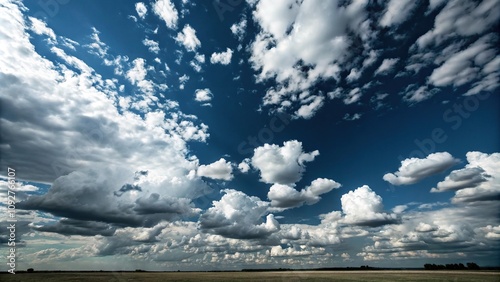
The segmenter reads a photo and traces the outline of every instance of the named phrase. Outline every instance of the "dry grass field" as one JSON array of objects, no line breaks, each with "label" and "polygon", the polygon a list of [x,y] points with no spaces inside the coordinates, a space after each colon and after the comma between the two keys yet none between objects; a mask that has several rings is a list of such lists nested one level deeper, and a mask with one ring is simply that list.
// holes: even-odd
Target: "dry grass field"
[{"label": "dry grass field", "polygon": [[0,281],[17,281],[48,282],[63,281],[67,282],[76,281],[86,281],[105,282],[112,281],[116,282],[127,281],[242,281],[351,281],[403,281],[407,282],[414,281],[479,281],[483,282],[496,281],[500,281],[500,272],[464,271],[289,271],[287,272],[136,272],[71,272],[49,273],[19,273],[15,275],[7,274],[0,275]]}]

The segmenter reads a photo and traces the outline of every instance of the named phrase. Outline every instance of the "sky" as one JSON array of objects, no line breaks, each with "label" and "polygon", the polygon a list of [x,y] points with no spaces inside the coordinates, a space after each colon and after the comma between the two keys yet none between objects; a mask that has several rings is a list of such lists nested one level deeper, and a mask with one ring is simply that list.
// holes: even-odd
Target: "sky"
[{"label": "sky", "polygon": [[0,249],[7,256],[8,168],[15,169],[16,264],[18,269],[75,270],[231,270],[247,268],[307,268],[361,266],[396,267],[421,267],[426,263],[476,263],[482,266],[500,266],[500,83],[500,1],[432,0],[428,1],[306,0],[215,0],[96,1],[62,0],[38,1],[0,0],[0,189],[2,193]]}]

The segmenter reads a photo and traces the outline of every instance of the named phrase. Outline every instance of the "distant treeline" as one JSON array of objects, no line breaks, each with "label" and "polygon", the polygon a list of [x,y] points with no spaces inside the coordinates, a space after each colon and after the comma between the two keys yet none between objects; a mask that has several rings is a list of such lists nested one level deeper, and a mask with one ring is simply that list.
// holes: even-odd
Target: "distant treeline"
[{"label": "distant treeline", "polygon": [[439,265],[433,264],[424,264],[424,268],[427,270],[479,270],[481,269],[476,263],[472,262],[466,264],[467,266],[461,263],[457,264],[458,263],[452,264],[444,264],[446,265],[440,264]]}]

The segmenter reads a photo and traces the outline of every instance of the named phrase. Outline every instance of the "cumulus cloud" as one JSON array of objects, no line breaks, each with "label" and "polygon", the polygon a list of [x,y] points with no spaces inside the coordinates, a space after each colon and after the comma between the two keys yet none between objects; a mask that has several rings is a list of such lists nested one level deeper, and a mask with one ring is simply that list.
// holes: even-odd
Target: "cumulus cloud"
[{"label": "cumulus cloud", "polygon": [[140,2],[139,2],[135,4],[135,8],[138,15],[141,19],[144,19],[147,13],[147,8],[144,3]]},{"label": "cumulus cloud", "polygon": [[199,102],[210,102],[213,97],[213,95],[210,89],[206,88],[204,89],[197,89],[195,92],[195,100]]},{"label": "cumulus cloud", "polygon": [[226,189],[222,198],[218,201],[213,201],[213,207],[209,208],[205,213],[201,215],[199,222],[201,230],[203,231],[220,235],[230,238],[247,239],[264,238],[279,230],[280,225],[271,213],[267,215],[264,223],[262,217],[266,215],[269,203],[262,201],[257,197],[249,196],[242,192],[230,189]]},{"label": "cumulus cloud", "polygon": [[244,17],[237,23],[233,24],[230,28],[231,32],[237,37],[239,41],[242,41],[245,35],[247,24],[247,22],[246,17]]},{"label": "cumulus cloud", "polygon": [[231,61],[232,56],[233,52],[230,48],[226,48],[228,49],[224,52],[216,53],[217,52],[212,53],[211,58],[210,56],[210,61],[212,64],[216,64],[218,63],[224,65],[228,65]]},{"label": "cumulus cloud", "polygon": [[242,173],[246,173],[250,170],[250,166],[251,160],[248,158],[247,158],[242,161],[242,162],[238,164],[238,168]]},{"label": "cumulus cloud", "polygon": [[353,191],[351,191],[341,197],[342,210],[345,215],[343,222],[354,225],[374,227],[390,224],[397,223],[399,219],[395,214],[391,214],[384,212],[384,208],[381,197],[371,190],[369,186],[365,185]]},{"label": "cumulus cloud", "polygon": [[464,255],[463,251],[470,252],[476,254],[480,253],[487,257],[493,255],[497,252],[500,245],[491,243],[491,238],[496,236],[493,226],[499,224],[498,215],[499,202],[483,202],[483,205],[468,205],[453,207],[448,207],[430,211],[409,211],[404,214],[400,224],[383,226],[372,238],[374,244],[365,246],[358,255],[365,260],[376,260],[381,261],[420,258],[436,259],[440,258],[449,259]]},{"label": "cumulus cloud", "polygon": [[500,199],[500,153],[487,154],[473,151],[466,154],[468,163],[464,168],[452,171],[445,179],[437,184],[437,187],[431,189],[431,192],[456,191],[454,196],[451,202],[458,203],[471,203],[479,201],[496,201]]},{"label": "cumulus cloud", "polygon": [[253,157],[251,159],[252,166],[260,171],[261,181],[266,183],[290,185],[300,180],[305,169],[305,163],[313,161],[319,154],[318,150],[308,153],[303,152],[302,143],[296,140],[283,142],[283,146],[265,144],[255,149]]},{"label": "cumulus cloud", "polygon": [[157,1],[153,3],[152,9],[153,7],[153,12],[164,21],[168,29],[176,29],[177,27],[178,17],[178,13],[173,3],[169,0],[155,0]]},{"label": "cumulus cloud", "polygon": [[299,207],[304,204],[311,205],[317,203],[321,199],[320,195],[327,193],[334,189],[338,188],[342,185],[332,180],[323,178],[319,178],[311,182],[311,185],[300,191],[295,190],[294,188],[287,185],[277,184],[272,185],[267,195],[268,199],[271,200],[271,206],[281,209],[285,209]]},{"label": "cumulus cloud", "polygon": [[230,162],[228,162],[223,158],[222,158],[217,161],[208,165],[200,165],[197,171],[198,175],[214,179],[226,180],[228,181],[232,179],[233,178],[232,171],[232,167]]},{"label": "cumulus cloud", "polygon": [[411,158],[403,160],[398,171],[394,173],[388,173],[383,176],[384,180],[394,185],[407,185],[416,183],[429,176],[443,172],[459,162],[459,160],[452,157],[452,155],[447,152],[439,152],[437,153],[432,153],[423,159],[415,158]]},{"label": "cumulus cloud", "polygon": [[[8,8],[1,6],[0,21],[16,40],[0,38],[2,50],[10,50],[0,57],[0,62],[6,75],[0,76],[0,83],[3,87],[0,99],[6,110],[2,110],[2,152],[1,165],[14,167],[19,171],[18,178],[33,182],[48,183],[50,187],[19,199],[18,205],[19,215],[36,211],[48,218],[52,215],[67,219],[45,229],[70,234],[81,231],[82,235],[108,234],[117,226],[149,226],[161,221],[175,220],[200,214],[191,201],[211,191],[209,187],[196,173],[198,162],[196,157],[188,156],[187,141],[205,141],[208,137],[207,126],[198,122],[196,117],[177,110],[173,101],[165,100],[175,106],[168,108],[153,100],[147,101],[157,109],[140,114],[121,106],[143,101],[143,95],[129,96],[127,101],[118,98],[119,89],[113,79],[105,79],[81,59],[66,53],[56,45],[47,50],[55,55],[51,61],[40,55],[30,41],[26,20],[12,2]],[[140,89],[147,77],[148,67],[141,57],[133,61],[129,71],[118,73]],[[92,29],[92,51],[101,58],[108,59],[107,46],[99,39],[97,30]],[[76,221],[98,222],[110,225],[109,229],[103,224],[85,226]],[[148,171],[146,175],[137,178],[135,172]],[[31,140],[46,140],[34,147]],[[156,89],[158,85],[151,80],[152,90]],[[20,91],[23,84],[31,87]],[[97,232],[91,233],[92,226],[96,227]],[[25,103],[19,104],[17,99],[22,99]],[[148,210],[146,206],[155,207]]]},{"label": "cumulus cloud", "polygon": [[175,38],[176,41],[181,44],[185,47],[187,51],[194,52],[195,52],[197,48],[201,46],[201,42],[199,40],[196,35],[196,31],[188,24],[186,24],[181,32],[179,32]]}]

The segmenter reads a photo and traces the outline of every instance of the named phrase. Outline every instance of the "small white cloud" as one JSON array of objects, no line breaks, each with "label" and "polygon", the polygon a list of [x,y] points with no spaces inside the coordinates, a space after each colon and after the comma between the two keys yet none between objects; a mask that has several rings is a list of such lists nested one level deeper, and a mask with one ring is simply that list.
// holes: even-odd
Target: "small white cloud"
[{"label": "small white cloud", "polygon": [[195,100],[199,102],[208,102],[212,100],[213,95],[210,89],[206,88],[204,89],[197,89],[195,92]]},{"label": "small white cloud", "polygon": [[243,173],[247,173],[250,169],[250,164],[251,160],[248,158],[244,159],[238,166],[238,169]]},{"label": "small white cloud", "polygon": [[196,31],[188,24],[186,25],[185,25],[182,31],[178,33],[175,39],[178,43],[182,44],[186,49],[186,50],[191,52],[195,52],[197,48],[201,46],[201,42],[199,40],[196,35]]},{"label": "small white cloud", "polygon": [[231,163],[226,161],[223,157],[217,161],[208,165],[200,165],[197,172],[199,176],[202,176],[214,179],[230,181],[233,178],[232,169]]},{"label": "small white cloud", "polygon": [[187,74],[185,74],[180,77],[179,78],[179,87],[181,90],[185,88],[184,87],[187,82],[190,78]]},{"label": "small white cloud", "polygon": [[52,41],[54,44],[56,40],[56,36],[54,32],[51,28],[47,27],[46,23],[38,19],[33,17],[29,17],[29,18],[31,22],[31,27],[30,27],[33,32],[39,35],[45,35],[49,37]]},{"label": "small white cloud", "polygon": [[147,13],[147,8],[144,3],[140,2],[139,2],[135,4],[135,8],[138,15],[141,19],[144,19]]},{"label": "small white cloud", "polygon": [[428,155],[425,159],[411,158],[403,160],[398,171],[394,173],[388,173],[383,176],[384,180],[394,185],[407,185],[416,183],[425,178],[435,174],[443,172],[459,162],[459,160],[452,157],[452,155],[447,152],[439,152]]},{"label": "small white cloud", "polygon": [[299,191],[287,185],[277,184],[272,185],[267,195],[268,199],[271,200],[271,206],[280,209],[287,209],[301,206],[304,204],[311,205],[317,203],[321,199],[320,195],[330,192],[333,189],[339,188],[341,185],[333,180],[322,178],[318,178],[311,183],[311,185]]},{"label": "small white cloud", "polygon": [[384,59],[380,66],[379,67],[375,72],[374,74],[376,75],[381,74],[386,74],[390,72],[399,60],[398,58],[393,58],[389,59]]},{"label": "small white cloud", "polygon": [[158,54],[160,50],[159,45],[159,43],[153,40],[147,39],[147,38],[142,41],[142,42],[147,48],[148,46],[148,50],[153,53]]},{"label": "small white cloud", "polygon": [[214,52],[211,56],[210,61],[213,65],[214,64],[218,63],[224,65],[228,65],[231,61],[232,56],[233,52],[230,48],[226,48],[228,49],[224,52],[218,53]]},{"label": "small white cloud", "polygon": [[317,111],[323,106],[324,102],[324,97],[322,96],[311,96],[313,99],[311,103],[304,105],[303,105],[295,112],[295,116],[300,118],[309,119],[314,116]]},{"label": "small white cloud", "polygon": [[261,181],[268,183],[275,183],[287,185],[292,184],[298,181],[302,178],[302,174],[305,170],[305,163],[313,161],[315,157],[319,155],[319,151],[316,150],[310,153],[303,152],[302,147],[302,143],[296,140],[283,142],[283,146],[273,145],[266,144],[254,150],[254,154],[251,160],[252,166],[260,171]]},{"label": "small white cloud", "polygon": [[369,186],[365,185],[353,191],[351,191],[341,197],[342,210],[345,215],[343,221],[349,224],[374,227],[397,222],[399,218],[394,214],[389,214],[384,211],[381,197],[371,190]]},{"label": "small white cloud", "polygon": [[237,37],[239,41],[242,41],[244,37],[247,25],[247,21],[246,18],[242,18],[240,22],[233,24],[230,28],[232,33]]}]

